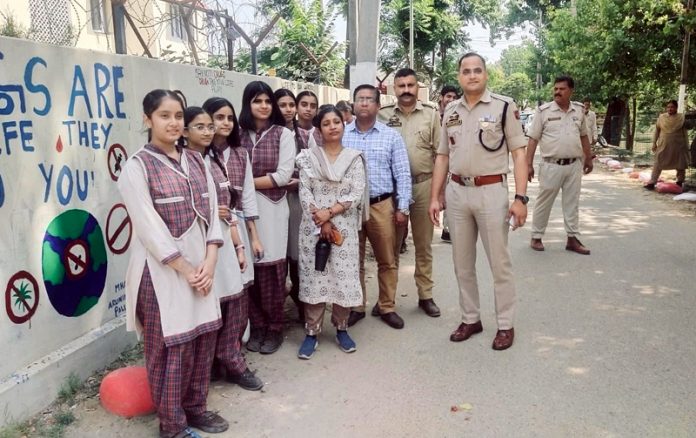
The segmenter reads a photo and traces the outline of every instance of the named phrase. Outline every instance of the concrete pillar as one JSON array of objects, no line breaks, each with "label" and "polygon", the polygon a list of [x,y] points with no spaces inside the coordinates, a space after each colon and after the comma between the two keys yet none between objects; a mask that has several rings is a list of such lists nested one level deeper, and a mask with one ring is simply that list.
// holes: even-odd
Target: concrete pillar
[{"label": "concrete pillar", "polygon": [[380,2],[372,0],[349,0],[349,16],[348,31],[350,35],[350,87],[351,93],[358,85],[365,84],[374,85],[376,81],[379,26]]}]

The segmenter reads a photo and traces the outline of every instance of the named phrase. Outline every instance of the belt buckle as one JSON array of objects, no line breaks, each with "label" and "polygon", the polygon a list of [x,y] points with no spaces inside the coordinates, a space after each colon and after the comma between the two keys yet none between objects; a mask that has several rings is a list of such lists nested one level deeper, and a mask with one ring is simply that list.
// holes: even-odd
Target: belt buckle
[{"label": "belt buckle", "polygon": [[461,180],[464,186],[471,187],[476,186],[475,179],[474,177],[460,177]]}]

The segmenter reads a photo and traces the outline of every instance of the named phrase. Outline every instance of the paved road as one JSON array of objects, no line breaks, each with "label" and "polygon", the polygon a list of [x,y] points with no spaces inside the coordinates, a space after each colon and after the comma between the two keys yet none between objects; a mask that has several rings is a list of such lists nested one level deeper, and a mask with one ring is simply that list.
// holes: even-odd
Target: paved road
[{"label": "paved road", "polygon": [[[518,290],[516,338],[513,348],[500,353],[489,348],[496,331],[490,275],[479,244],[479,274],[484,332],[463,343],[453,344],[447,339],[460,320],[450,246],[434,238],[436,299],[444,314],[432,320],[416,309],[417,296],[413,282],[413,248],[401,264],[400,294],[397,311],[405,318],[406,328],[397,332],[370,315],[351,330],[359,351],[347,356],[333,343],[333,329],[326,320],[319,350],[309,362],[296,359],[296,350],[304,335],[298,323],[290,327],[282,350],[271,356],[248,355],[249,361],[267,383],[263,392],[252,393],[225,384],[213,386],[208,402],[233,423],[227,437],[540,437],[696,437],[696,350],[693,312],[696,308],[696,220],[692,211],[677,209],[661,195],[644,192],[622,176],[599,171],[584,178],[581,206],[582,241],[593,251],[590,257],[564,251],[565,238],[559,201],[553,210],[544,253],[529,250],[529,226],[510,234],[510,243]],[[103,412],[82,407],[77,410],[79,421],[67,434],[73,437],[156,436],[157,422],[154,417],[124,421]],[[470,404],[472,409],[451,413],[451,405]],[[374,303],[376,280],[371,277],[369,299]],[[536,183],[529,187],[533,205]]]}]

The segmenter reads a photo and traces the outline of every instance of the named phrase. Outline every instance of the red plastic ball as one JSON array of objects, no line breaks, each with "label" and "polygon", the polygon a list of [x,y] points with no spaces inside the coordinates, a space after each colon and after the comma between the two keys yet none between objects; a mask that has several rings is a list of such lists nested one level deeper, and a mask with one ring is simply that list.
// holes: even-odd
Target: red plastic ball
[{"label": "red plastic ball", "polygon": [[155,412],[155,407],[152,400],[146,369],[139,366],[132,366],[113,371],[105,376],[100,386],[100,399],[103,406],[106,410],[114,414],[127,418],[149,414]]}]

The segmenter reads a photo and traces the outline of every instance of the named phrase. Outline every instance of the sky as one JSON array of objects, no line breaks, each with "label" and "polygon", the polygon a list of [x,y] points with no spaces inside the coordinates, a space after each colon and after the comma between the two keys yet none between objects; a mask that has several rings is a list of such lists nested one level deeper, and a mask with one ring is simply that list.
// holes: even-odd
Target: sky
[{"label": "sky", "polygon": [[[508,47],[514,45],[518,45],[526,38],[533,39],[533,36],[526,30],[520,29],[513,34],[509,40],[499,39],[493,47],[489,41],[489,31],[477,22],[467,28],[471,41],[470,45],[472,50],[480,54],[490,63],[498,61],[503,50]],[[232,2],[237,4],[234,10],[237,20],[245,30],[251,31],[251,27],[255,26],[254,22],[253,13],[254,9],[249,2],[242,2],[236,0]],[[341,42],[345,41],[346,29],[346,23],[344,18],[339,14],[335,23],[334,34],[337,41]]]},{"label": "sky", "polygon": [[[496,62],[500,59],[502,51],[508,47],[521,44],[526,39],[533,39],[533,35],[526,30],[520,29],[511,36],[509,40],[503,39],[496,40],[495,45],[491,45],[489,39],[489,30],[484,27],[480,23],[476,22],[466,28],[468,32],[471,40],[470,44],[471,50],[480,54],[490,63]],[[334,34],[337,41],[341,42],[345,41],[346,23],[344,19],[339,15],[336,21]]]}]

